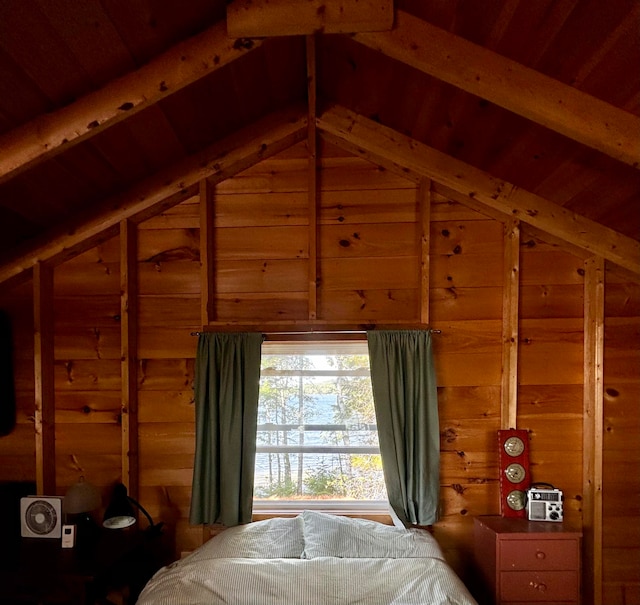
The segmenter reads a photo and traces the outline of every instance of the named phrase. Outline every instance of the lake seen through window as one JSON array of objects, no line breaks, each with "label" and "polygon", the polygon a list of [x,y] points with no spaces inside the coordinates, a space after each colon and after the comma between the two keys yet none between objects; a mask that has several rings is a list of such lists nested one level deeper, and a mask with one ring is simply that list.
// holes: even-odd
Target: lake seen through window
[{"label": "lake seen through window", "polygon": [[367,342],[296,343],[263,343],[262,355],[255,474],[254,503],[297,501],[386,502],[387,498],[382,470],[369,369]]}]

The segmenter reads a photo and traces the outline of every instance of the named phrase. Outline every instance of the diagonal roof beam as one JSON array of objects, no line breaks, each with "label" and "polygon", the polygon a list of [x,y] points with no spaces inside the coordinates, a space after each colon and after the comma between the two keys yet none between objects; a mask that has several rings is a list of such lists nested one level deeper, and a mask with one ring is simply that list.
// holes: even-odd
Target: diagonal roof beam
[{"label": "diagonal roof beam", "polygon": [[411,179],[418,175],[432,179],[488,207],[508,214],[543,231],[608,260],[640,275],[640,243],[600,224],[567,210],[552,202],[505,181],[498,179],[483,171],[410,138],[396,131],[341,107],[331,107],[317,118],[317,127],[336,141],[342,140],[346,149],[384,167],[403,172]]},{"label": "diagonal roof beam", "polygon": [[439,79],[480,97],[630,165],[640,169],[640,118],[516,62],[419,19],[399,9],[396,13],[396,27],[389,32],[355,34],[353,38],[360,43]]},{"label": "diagonal roof beam", "polygon": [[52,113],[40,116],[0,137],[0,183],[29,168],[87,139],[178,91],[246,54],[261,44],[259,40],[238,40],[227,37],[226,24],[222,22],[196,36],[178,44],[140,68],[108,83],[103,87]]},{"label": "diagonal roof beam", "polygon": [[115,235],[122,220],[126,219],[136,222],[141,222],[181,202],[196,193],[198,183],[204,178],[214,185],[227,179],[257,163],[307,138],[307,111],[299,107],[275,113],[242,129],[230,136],[147,179],[100,205],[101,211],[90,215],[79,215],[54,233],[48,233],[16,257],[0,266],[0,283],[17,278],[40,262],[56,265],[82,252]]}]

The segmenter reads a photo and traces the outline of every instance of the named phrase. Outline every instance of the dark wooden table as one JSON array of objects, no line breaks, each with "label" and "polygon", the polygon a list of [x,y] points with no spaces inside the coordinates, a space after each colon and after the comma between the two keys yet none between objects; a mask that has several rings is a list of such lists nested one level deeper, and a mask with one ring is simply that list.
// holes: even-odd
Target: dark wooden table
[{"label": "dark wooden table", "polygon": [[153,573],[164,564],[161,555],[160,536],[151,537],[138,530],[100,530],[92,542],[72,549],[62,549],[60,539],[21,539],[12,552],[4,549],[0,563],[0,604],[5,605],[21,603],[84,605],[104,602],[108,592],[114,589],[122,592],[124,602],[135,604],[137,596]]}]

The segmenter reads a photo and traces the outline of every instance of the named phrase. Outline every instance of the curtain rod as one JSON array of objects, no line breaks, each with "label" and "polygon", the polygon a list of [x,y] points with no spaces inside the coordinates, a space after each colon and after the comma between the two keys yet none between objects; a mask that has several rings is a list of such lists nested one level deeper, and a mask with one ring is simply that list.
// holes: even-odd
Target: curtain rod
[{"label": "curtain rod", "polygon": [[[263,335],[268,336],[303,336],[326,335],[357,335],[366,334],[367,330],[326,330],[324,331],[277,331],[273,332],[263,331]],[[426,330],[433,334],[440,334],[442,333],[440,329],[434,329],[430,328]],[[190,333],[191,336],[199,336],[207,331],[204,332],[200,331],[195,331]]]}]

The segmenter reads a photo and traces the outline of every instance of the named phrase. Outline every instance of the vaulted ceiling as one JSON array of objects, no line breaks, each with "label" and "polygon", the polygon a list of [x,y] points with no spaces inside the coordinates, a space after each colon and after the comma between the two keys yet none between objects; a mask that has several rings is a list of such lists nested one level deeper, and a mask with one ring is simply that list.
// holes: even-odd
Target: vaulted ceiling
[{"label": "vaulted ceiling", "polygon": [[216,183],[296,143],[307,141],[311,160],[322,159],[326,149],[337,146],[417,181],[429,178],[458,200],[520,219],[590,254],[596,254],[640,274],[640,4],[635,0],[394,0],[234,0],[188,0],[0,0],[0,283],[20,276],[41,260],[55,262],[114,233],[122,219],[142,220],[189,196],[203,177]]}]

